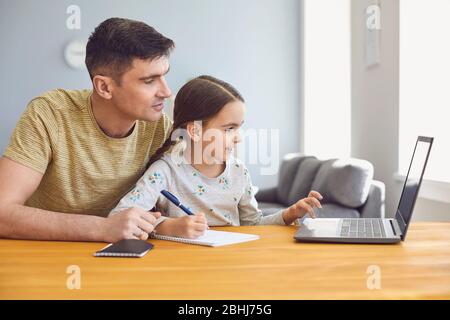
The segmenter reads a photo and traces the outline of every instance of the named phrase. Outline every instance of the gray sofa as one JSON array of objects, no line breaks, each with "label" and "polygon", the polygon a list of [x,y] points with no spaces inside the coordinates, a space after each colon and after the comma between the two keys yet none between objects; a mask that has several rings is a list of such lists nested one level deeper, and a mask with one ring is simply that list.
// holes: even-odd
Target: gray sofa
[{"label": "gray sofa", "polygon": [[323,194],[322,209],[315,209],[317,217],[326,218],[384,218],[385,187],[383,182],[373,180],[373,167],[371,163],[365,160],[352,158],[346,159],[340,159],[320,160],[313,156],[308,156],[297,153],[285,155],[280,166],[278,181],[278,185],[272,188],[259,190],[256,194],[256,198],[264,215],[268,215],[288,206],[307,196],[310,190],[315,190]]}]

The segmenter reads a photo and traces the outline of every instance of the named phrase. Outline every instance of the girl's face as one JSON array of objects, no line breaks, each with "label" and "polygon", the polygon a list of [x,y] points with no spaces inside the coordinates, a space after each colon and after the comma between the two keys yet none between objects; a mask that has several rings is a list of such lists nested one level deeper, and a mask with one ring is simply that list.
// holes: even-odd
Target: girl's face
[{"label": "girl's face", "polygon": [[245,111],[245,106],[243,102],[237,100],[229,103],[224,106],[219,113],[209,120],[202,128],[199,141],[201,143],[202,155],[203,153],[202,159],[205,164],[222,164],[227,160],[234,150],[236,144],[241,142],[240,129],[244,121]]}]

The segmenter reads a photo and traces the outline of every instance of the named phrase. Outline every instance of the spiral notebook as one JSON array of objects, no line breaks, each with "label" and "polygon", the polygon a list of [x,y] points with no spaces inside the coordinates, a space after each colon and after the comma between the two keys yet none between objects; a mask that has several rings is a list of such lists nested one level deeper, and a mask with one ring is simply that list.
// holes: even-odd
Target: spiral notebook
[{"label": "spiral notebook", "polygon": [[161,235],[154,233],[151,234],[151,237],[155,239],[165,240],[178,242],[190,244],[208,246],[215,247],[228,245],[250,241],[256,240],[260,239],[258,235],[240,233],[230,232],[211,230],[206,230],[204,234],[198,238],[192,239],[176,237]]},{"label": "spiral notebook", "polygon": [[142,240],[132,239],[125,239],[112,244],[112,243],[108,245],[94,254],[94,256],[99,257],[143,257],[147,252],[153,248],[153,245],[147,242]]}]

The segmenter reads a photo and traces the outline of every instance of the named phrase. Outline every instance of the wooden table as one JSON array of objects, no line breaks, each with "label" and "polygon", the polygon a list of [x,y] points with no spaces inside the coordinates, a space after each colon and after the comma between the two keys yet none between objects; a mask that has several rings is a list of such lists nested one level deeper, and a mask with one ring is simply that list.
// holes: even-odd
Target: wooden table
[{"label": "wooden table", "polygon": [[[294,242],[293,237],[296,227],[273,226],[229,227],[216,229],[257,234],[261,236],[260,240],[228,246],[212,248],[157,240],[149,240],[156,246],[142,259],[109,258],[96,258],[92,256],[93,252],[103,247],[103,243],[55,242],[8,240],[0,240],[0,299],[227,299],[352,299],[431,298],[450,299],[450,223],[413,223],[410,228],[406,242],[394,245],[302,244]],[[81,289],[68,289],[66,283],[71,274],[65,273],[70,265],[79,265]],[[381,289],[368,289],[367,281],[371,274],[367,273],[369,266],[379,267],[381,272]]]}]

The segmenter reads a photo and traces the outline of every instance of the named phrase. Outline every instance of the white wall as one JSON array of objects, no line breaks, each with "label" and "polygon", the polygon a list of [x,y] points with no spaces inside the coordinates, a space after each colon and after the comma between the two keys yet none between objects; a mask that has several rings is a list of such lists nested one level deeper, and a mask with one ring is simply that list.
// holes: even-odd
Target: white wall
[{"label": "white wall", "polygon": [[[352,122],[352,156],[369,160],[375,165],[375,179],[383,181],[386,185],[386,216],[394,216],[403,185],[402,181],[394,180],[394,175],[398,169],[398,162],[399,98],[398,94],[399,68],[399,0],[381,0],[381,35],[380,39],[381,51],[381,64],[377,66],[366,68],[364,58],[364,46],[365,10],[374,0],[352,0]],[[450,221],[450,204],[421,198],[420,193],[413,216],[413,220],[431,220]]]}]

